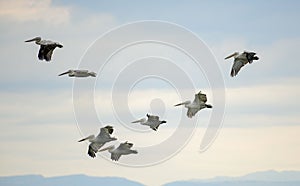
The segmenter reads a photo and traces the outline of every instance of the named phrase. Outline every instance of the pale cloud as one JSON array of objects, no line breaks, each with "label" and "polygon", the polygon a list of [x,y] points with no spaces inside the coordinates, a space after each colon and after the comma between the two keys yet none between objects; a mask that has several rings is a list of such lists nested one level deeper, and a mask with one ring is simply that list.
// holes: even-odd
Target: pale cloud
[{"label": "pale cloud", "polygon": [[23,22],[30,21],[44,21],[52,24],[56,24],[65,23],[69,21],[70,17],[70,9],[67,7],[63,7],[53,6],[51,0],[33,0],[27,1],[17,0],[13,0],[11,1],[0,1],[0,17],[5,18],[12,19]]}]

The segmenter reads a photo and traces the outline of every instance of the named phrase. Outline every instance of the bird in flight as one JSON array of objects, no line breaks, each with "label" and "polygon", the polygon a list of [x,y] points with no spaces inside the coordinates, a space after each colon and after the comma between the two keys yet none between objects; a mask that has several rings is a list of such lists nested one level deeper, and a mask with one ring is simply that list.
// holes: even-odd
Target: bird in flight
[{"label": "bird in flight", "polygon": [[230,75],[233,77],[237,75],[241,68],[248,63],[251,64],[254,60],[258,60],[259,59],[256,55],[256,53],[252,52],[248,52],[244,51],[243,53],[236,52],[226,57],[225,60],[230,58],[233,57],[234,57],[234,60]]},{"label": "bird in flight", "polygon": [[62,73],[57,76],[62,76],[68,74],[69,77],[87,77],[91,76],[92,77],[96,77],[97,74],[94,72],[90,72],[87,70],[69,70],[67,71]]},{"label": "bird in flight", "polygon": [[112,134],[114,130],[113,127],[108,125],[102,128],[100,128],[100,132],[95,138],[95,135],[91,135],[78,141],[79,142],[81,142],[87,140],[90,142],[88,149],[88,155],[93,158],[96,157],[96,154],[98,151],[105,143],[110,142],[118,139],[114,137],[111,137],[111,133]]},{"label": "bird in flight", "polygon": [[108,150],[109,153],[111,153],[111,159],[114,161],[118,161],[121,156],[123,155],[136,154],[138,153],[137,150],[133,150],[131,149],[133,145],[133,143],[130,143],[126,141],[127,142],[121,143],[116,149],[113,145],[102,149],[97,152],[101,152],[107,150]]},{"label": "bird in flight", "polygon": [[45,61],[50,62],[52,57],[53,52],[56,47],[61,48],[63,47],[63,45],[59,43],[48,40],[42,40],[41,37],[35,37],[35,38],[28,40],[24,41],[27,42],[31,42],[35,41],[36,44],[41,46],[40,47],[38,54],[39,61],[40,60],[47,60]]},{"label": "bird in flight", "polygon": [[155,131],[157,131],[159,126],[164,123],[165,123],[167,122],[163,120],[161,121],[159,120],[159,116],[151,115],[147,114],[147,116],[146,114],[147,118],[143,118],[139,120],[131,122],[134,123],[141,123],[139,124],[148,126]]},{"label": "bird in flight", "polygon": [[193,102],[189,101],[186,101],[175,105],[173,106],[178,106],[183,105],[188,109],[187,112],[187,116],[190,118],[192,118],[196,113],[202,109],[207,108],[212,108],[212,105],[208,104],[206,104],[207,100],[207,98],[206,94],[201,93],[201,91],[197,94],[195,94],[195,98],[194,98]]}]

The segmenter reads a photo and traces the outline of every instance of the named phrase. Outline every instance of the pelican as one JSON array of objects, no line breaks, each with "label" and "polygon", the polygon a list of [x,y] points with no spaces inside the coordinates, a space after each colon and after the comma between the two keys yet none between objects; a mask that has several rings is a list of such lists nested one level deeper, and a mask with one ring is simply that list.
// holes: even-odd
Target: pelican
[{"label": "pelican", "polygon": [[121,143],[116,149],[114,145],[104,148],[98,151],[99,152],[103,151],[108,150],[109,153],[111,153],[111,159],[114,161],[118,161],[122,154],[123,155],[135,154],[139,153],[135,150],[131,150],[131,149],[133,145],[132,143],[128,143],[127,141],[123,143]]},{"label": "pelican", "polygon": [[183,105],[187,108],[188,108],[187,115],[190,119],[191,118],[200,110],[206,108],[212,108],[212,105],[206,104],[207,100],[207,98],[206,94],[201,93],[201,91],[197,94],[195,94],[195,97],[192,103],[190,102],[192,101],[185,101],[185,102],[174,105],[174,106],[178,106]]},{"label": "pelican", "polygon": [[236,76],[242,67],[248,63],[250,64],[254,61],[252,60],[256,60],[260,59],[256,56],[256,53],[252,52],[248,52],[244,51],[243,53],[236,52],[226,57],[225,60],[230,58],[233,57],[234,57],[234,62],[232,67],[231,74],[232,77]]},{"label": "pelican", "polygon": [[61,48],[64,46],[59,43],[47,40],[42,40],[41,37],[35,37],[35,38],[28,40],[24,41],[27,42],[31,42],[36,41],[34,42],[38,45],[40,45],[40,47],[38,55],[39,60],[44,60],[44,58],[47,62],[51,61],[52,54],[55,48],[57,47]]},{"label": "pelican", "polygon": [[58,75],[59,76],[66,75],[67,73],[69,77],[86,77],[90,76],[92,77],[96,77],[97,74],[94,72],[90,72],[87,70],[69,70],[65,72]]},{"label": "pelican", "polygon": [[164,121],[160,121],[159,118],[159,116],[156,116],[147,114],[146,117],[147,115],[147,119],[145,118],[139,119],[141,120],[134,121],[131,123],[141,123],[139,124],[144,125],[151,126],[149,127],[155,131],[157,131],[158,127],[162,124],[167,122],[163,120]]},{"label": "pelican", "polygon": [[79,142],[86,141],[84,140],[89,140],[89,142],[91,142],[88,149],[88,155],[92,157],[92,158],[96,157],[96,154],[101,147],[106,143],[112,141],[117,140],[117,138],[109,136],[113,133],[114,130],[112,126],[106,126],[102,128],[100,128],[100,132],[96,137],[93,135],[91,135],[78,141]]}]

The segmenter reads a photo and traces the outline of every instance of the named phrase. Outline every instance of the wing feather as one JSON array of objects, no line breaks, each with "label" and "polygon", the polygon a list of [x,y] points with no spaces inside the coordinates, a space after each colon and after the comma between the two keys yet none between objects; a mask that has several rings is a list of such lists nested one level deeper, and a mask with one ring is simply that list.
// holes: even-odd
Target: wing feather
[{"label": "wing feather", "polygon": [[235,60],[232,67],[231,74],[232,77],[236,76],[240,70],[245,64],[242,60]]}]

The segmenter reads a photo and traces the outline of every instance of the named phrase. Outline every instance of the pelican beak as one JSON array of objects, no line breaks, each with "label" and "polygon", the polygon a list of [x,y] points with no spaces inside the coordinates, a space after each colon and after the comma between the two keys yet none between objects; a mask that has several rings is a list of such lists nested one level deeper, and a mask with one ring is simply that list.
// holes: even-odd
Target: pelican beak
[{"label": "pelican beak", "polygon": [[225,56],[225,60],[230,58],[236,55],[236,53],[234,53],[230,55],[226,57]]},{"label": "pelican beak", "polygon": [[89,138],[84,138],[80,140],[77,142],[81,142],[87,140]]},{"label": "pelican beak", "polygon": [[137,120],[130,123],[138,123],[143,121],[143,119],[139,119],[141,120]]},{"label": "pelican beak", "polygon": [[32,38],[34,39],[27,40],[24,42],[29,42],[36,41],[36,38]]},{"label": "pelican beak", "polygon": [[69,71],[62,73],[57,76],[60,76],[65,75],[69,73]]},{"label": "pelican beak", "polygon": [[184,104],[182,103],[180,103],[173,106],[179,106]]}]

